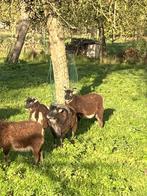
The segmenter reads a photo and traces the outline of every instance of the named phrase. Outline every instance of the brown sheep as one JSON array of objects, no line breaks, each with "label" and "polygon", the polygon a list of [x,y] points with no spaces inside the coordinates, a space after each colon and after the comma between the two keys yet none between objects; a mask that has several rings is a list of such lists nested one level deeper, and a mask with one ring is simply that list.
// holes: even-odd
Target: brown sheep
[{"label": "brown sheep", "polygon": [[89,118],[90,119],[94,117],[97,119],[100,126],[101,127],[103,127],[103,115],[104,111],[103,102],[103,97],[101,95],[94,93],[92,93],[84,95],[74,95],[73,90],[69,89],[65,89],[65,104],[70,106],[74,108],[78,116],[83,117]]},{"label": "brown sheep", "polygon": [[32,151],[34,155],[35,159],[35,163],[39,163],[42,159],[42,155],[41,148],[44,142],[44,129],[43,129],[41,124],[37,122],[29,121],[10,122],[0,121],[0,147],[3,148],[3,152],[5,156],[5,160],[7,160],[8,154],[11,149],[12,149],[15,151]]},{"label": "brown sheep", "polygon": [[28,97],[25,102],[25,108],[29,110],[30,111],[29,120],[40,122],[44,128],[47,128],[48,126],[48,119],[46,117],[49,111],[49,108],[43,104],[40,103],[36,98],[32,98]]},{"label": "brown sheep", "polygon": [[55,104],[57,105],[52,105],[50,106],[50,110],[47,116],[50,125],[52,129],[51,130],[54,137],[54,143],[57,138],[61,139],[60,140],[61,146],[62,144],[63,138],[64,138],[66,134],[70,131],[72,132],[72,136],[74,136],[75,133],[77,128],[77,118],[75,110],[72,107],[59,104]]}]

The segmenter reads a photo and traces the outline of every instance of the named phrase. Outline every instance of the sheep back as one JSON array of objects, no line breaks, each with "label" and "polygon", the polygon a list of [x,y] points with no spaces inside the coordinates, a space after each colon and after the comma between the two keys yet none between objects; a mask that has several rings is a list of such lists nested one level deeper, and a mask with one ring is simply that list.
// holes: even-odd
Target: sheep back
[{"label": "sheep back", "polygon": [[0,122],[0,147],[3,147],[12,148],[15,150],[23,151],[30,150],[32,149],[26,149],[29,147],[33,148],[36,142],[37,145],[37,141],[39,140],[43,141],[41,142],[43,145],[44,139],[44,131],[40,123],[35,122],[31,121],[22,121],[18,122]]}]

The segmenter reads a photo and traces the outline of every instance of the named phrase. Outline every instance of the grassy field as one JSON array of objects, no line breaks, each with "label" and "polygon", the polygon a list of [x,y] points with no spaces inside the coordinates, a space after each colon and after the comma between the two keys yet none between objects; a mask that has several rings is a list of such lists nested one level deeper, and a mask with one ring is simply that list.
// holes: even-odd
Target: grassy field
[{"label": "grassy field", "polygon": [[[54,149],[52,137],[49,130],[46,130],[45,139],[45,143],[43,148],[44,156],[44,163],[38,166],[33,165],[33,157],[31,153],[24,153],[10,152],[11,163],[7,164],[3,161],[3,154],[0,150],[0,196],[62,196],[60,195],[69,196],[121,196],[143,196],[147,195],[147,66],[143,65],[116,64],[110,65],[99,65],[96,61],[92,60],[77,58],[76,61],[79,79],[77,86],[81,94],[83,94],[94,91],[103,95],[105,102],[105,110],[104,117],[105,123],[104,128],[100,129],[96,121],[83,119],[79,123],[74,145],[67,139],[64,140],[64,147]],[[24,101],[29,96],[37,97],[42,103],[49,105],[52,99],[52,89],[48,81],[48,73],[49,65],[42,63],[24,63],[16,65],[6,65],[1,60],[0,67],[0,119],[12,120],[16,121],[23,120],[28,118],[28,114],[24,107]]]}]

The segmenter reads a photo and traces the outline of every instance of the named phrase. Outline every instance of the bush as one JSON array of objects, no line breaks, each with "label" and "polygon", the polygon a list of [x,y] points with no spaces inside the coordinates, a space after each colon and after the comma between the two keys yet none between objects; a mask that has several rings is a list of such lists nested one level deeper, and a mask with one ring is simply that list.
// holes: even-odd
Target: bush
[{"label": "bush", "polygon": [[134,48],[130,47],[132,48],[129,48],[125,50],[123,55],[125,62],[130,63],[135,63],[139,61],[139,59],[140,55],[138,50]]},{"label": "bush", "polygon": [[145,56],[147,51],[147,41],[145,39],[140,39],[140,40],[133,42],[133,44],[131,45],[135,46],[133,47],[139,51],[141,56]]},{"label": "bush", "polygon": [[120,62],[133,63],[133,64],[136,63],[146,63],[147,61],[147,43],[145,39],[139,39],[141,40],[134,41],[127,44],[127,46],[122,49],[119,50],[116,55],[117,57],[120,61]]}]

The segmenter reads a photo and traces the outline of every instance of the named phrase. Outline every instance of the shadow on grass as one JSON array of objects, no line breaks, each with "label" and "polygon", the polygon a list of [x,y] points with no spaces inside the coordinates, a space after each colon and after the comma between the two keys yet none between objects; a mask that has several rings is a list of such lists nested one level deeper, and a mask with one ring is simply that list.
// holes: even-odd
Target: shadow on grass
[{"label": "shadow on grass", "polygon": [[0,80],[0,84],[2,87],[8,89],[6,90],[15,89],[26,88],[32,86],[37,86],[43,83],[48,82],[48,77],[49,65],[44,63],[28,63],[26,62],[24,63],[13,65],[0,64],[0,73],[1,71]]},{"label": "shadow on grass", "polygon": [[20,110],[16,108],[0,108],[0,120],[6,120],[7,119],[11,116],[13,116],[21,112],[20,111]]},{"label": "shadow on grass", "polygon": [[145,65],[135,64],[137,65],[125,64],[117,64],[107,65],[109,64],[102,65],[94,64],[92,65],[85,65],[79,66],[79,80],[81,80],[84,76],[85,78],[85,73],[88,73],[87,78],[91,78],[91,75],[93,80],[92,80],[91,84],[87,84],[85,83],[82,87],[80,91],[81,94],[84,94],[92,92],[95,88],[96,87],[97,87],[103,83],[103,79],[104,79],[110,74],[113,72],[128,71],[128,73],[132,73],[132,75],[134,70],[140,71],[138,70],[144,70],[144,74],[142,78],[143,81],[147,82],[147,68]]},{"label": "shadow on grass", "polygon": [[[41,84],[49,82],[49,64],[47,63],[29,63],[26,62],[15,65],[6,65],[1,63],[0,66],[0,73],[1,71],[0,79],[0,86],[2,86],[2,90],[4,89],[3,88],[7,90],[14,89],[18,89],[30,87],[35,87]],[[142,78],[146,83],[147,73],[147,68],[145,65],[135,64],[137,65],[131,64],[100,64],[95,60],[81,58],[79,61],[77,60],[78,73],[79,77],[79,83],[81,79],[86,78],[88,82],[92,77],[92,83],[91,81],[89,85],[85,83],[82,87],[80,91],[81,94],[85,94],[95,90],[95,88],[103,83],[105,78],[110,74],[113,72],[125,71],[126,70],[133,73],[134,70],[139,70],[143,69],[144,71],[144,75]]]},{"label": "shadow on grass", "polygon": [[115,110],[115,109],[108,108],[104,110],[104,125],[105,127],[105,123],[108,121],[109,121],[110,118],[113,114]]},{"label": "shadow on grass", "polygon": [[[37,173],[41,176],[46,177],[53,183],[54,183],[54,191],[56,191],[56,194],[63,195],[81,195],[80,188],[78,188],[78,182],[81,186],[81,183],[87,186],[85,188],[91,187],[91,193],[93,189],[94,191],[103,187],[101,183],[92,183],[95,181],[89,181],[88,179],[93,173],[93,177],[97,177],[94,175],[96,171],[97,170],[98,175],[101,175],[96,179],[102,180],[104,175],[109,183],[110,179],[112,183],[114,181],[115,190],[122,191],[122,186],[118,186],[115,182],[116,182],[116,180],[122,184],[125,184],[126,190],[130,184],[129,183],[130,180],[126,180],[126,178],[121,178],[119,176],[114,170],[115,169],[121,172],[124,168],[123,164],[122,164],[118,162],[107,163],[107,161],[99,159],[97,163],[96,162],[91,160],[90,162],[88,161],[81,162],[79,160],[78,164],[77,161],[73,162],[70,160],[61,159],[60,161],[57,160],[53,165],[50,161],[46,161],[42,164],[38,165],[34,165],[27,161],[27,167],[29,167],[29,171],[31,170],[36,173]],[[28,171],[26,167],[26,166],[22,166],[15,169],[15,175],[20,177],[20,181],[21,180],[25,179],[25,177]],[[34,188],[32,184],[32,193],[37,190],[37,192],[39,191],[41,186],[37,187]],[[70,168],[69,173],[65,174],[64,168]],[[81,160],[82,158],[85,154],[81,153],[77,155],[79,156]],[[80,170],[84,171],[87,173],[81,172],[78,180],[78,173]],[[73,183],[76,183],[75,188],[71,182],[73,179]],[[8,167],[4,167],[4,170],[7,171]],[[11,190],[13,193],[13,187],[12,185]],[[129,175],[127,178],[131,179],[130,178]],[[80,169],[79,166],[79,162],[80,162]],[[126,175],[124,173],[123,177]],[[31,195],[35,195],[37,194],[33,194]],[[132,188],[131,191],[133,191]],[[132,169],[133,165],[131,168]]]},{"label": "shadow on grass", "polygon": [[85,133],[90,129],[92,125],[95,121],[97,119],[92,118],[94,119],[86,119],[82,118],[84,119],[80,119],[78,123],[78,127],[76,135],[84,134]]},{"label": "shadow on grass", "polygon": [[[76,135],[83,134],[87,132],[91,127],[94,122],[96,121],[97,123],[98,129],[100,129],[100,127],[97,120],[95,118],[91,119],[86,119],[82,118],[84,119],[80,119],[78,123],[78,127]],[[115,111],[115,109],[109,108],[108,108],[104,110],[104,118],[103,116],[104,122],[104,127],[105,125],[105,124],[108,120],[109,122],[110,117],[112,116],[114,111]]]}]

